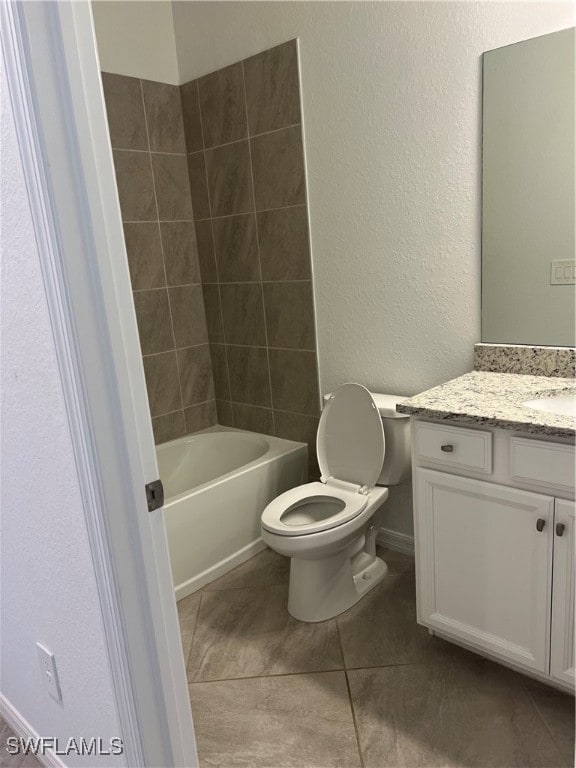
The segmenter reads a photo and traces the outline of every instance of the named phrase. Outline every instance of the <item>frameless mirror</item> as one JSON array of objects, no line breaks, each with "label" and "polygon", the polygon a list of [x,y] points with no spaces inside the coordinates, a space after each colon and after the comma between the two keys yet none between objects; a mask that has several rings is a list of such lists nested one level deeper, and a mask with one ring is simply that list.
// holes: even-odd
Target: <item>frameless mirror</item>
[{"label": "frameless mirror", "polygon": [[483,181],[482,250],[482,338],[483,342],[564,346],[575,346],[575,65],[575,31],[571,28],[487,52],[483,58]]}]

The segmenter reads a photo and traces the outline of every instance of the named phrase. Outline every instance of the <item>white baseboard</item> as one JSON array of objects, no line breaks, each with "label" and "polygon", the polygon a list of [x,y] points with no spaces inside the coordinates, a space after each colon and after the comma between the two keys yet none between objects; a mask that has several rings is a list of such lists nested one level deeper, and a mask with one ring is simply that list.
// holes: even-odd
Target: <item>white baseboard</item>
[{"label": "white baseboard", "polygon": [[[26,739],[39,739],[40,735],[34,730],[18,710],[17,711],[4,695],[0,693],[0,714],[4,719],[11,729],[15,732],[16,736]],[[61,760],[53,751],[46,751],[46,753],[34,755],[36,759],[47,768],[67,768]]]},{"label": "white baseboard", "polygon": [[176,601],[183,599],[217,578],[243,563],[265,549],[266,545],[260,537],[223,560],[220,561],[213,566],[190,579],[175,586],[175,595]]},{"label": "white baseboard", "polygon": [[376,539],[377,543],[390,549],[406,554],[414,556],[414,537],[384,528],[379,528]]}]

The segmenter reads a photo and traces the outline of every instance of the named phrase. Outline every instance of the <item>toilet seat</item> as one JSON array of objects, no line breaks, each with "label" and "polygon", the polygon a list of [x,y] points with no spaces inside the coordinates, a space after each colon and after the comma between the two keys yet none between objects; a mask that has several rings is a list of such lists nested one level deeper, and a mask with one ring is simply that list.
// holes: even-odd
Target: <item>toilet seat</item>
[{"label": "toilet seat", "polygon": [[[315,533],[337,527],[359,515],[368,503],[368,497],[354,489],[348,490],[342,487],[320,482],[312,482],[286,491],[271,502],[264,511],[261,518],[262,527],[272,533],[288,536],[300,536]],[[332,514],[327,510],[327,516],[314,521],[298,523],[297,518],[298,512],[303,518],[307,516],[314,517],[308,507],[320,507],[324,504],[328,505],[332,501],[343,506]]]},{"label": "toilet seat", "polygon": [[385,447],[383,427],[379,411],[370,392],[362,385],[351,383],[342,386],[330,397],[321,416],[317,434],[317,450],[320,469],[322,474],[320,482],[314,482],[291,489],[280,495],[267,506],[262,515],[261,522],[264,529],[272,533],[285,536],[303,536],[335,528],[349,521],[361,513],[368,503],[368,496],[378,480],[383,464]]}]

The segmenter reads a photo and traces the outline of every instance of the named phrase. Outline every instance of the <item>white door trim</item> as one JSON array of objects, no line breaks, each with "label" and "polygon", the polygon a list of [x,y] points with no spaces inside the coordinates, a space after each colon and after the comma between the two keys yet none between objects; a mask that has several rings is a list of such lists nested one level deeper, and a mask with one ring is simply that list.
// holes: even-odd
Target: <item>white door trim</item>
[{"label": "white door trim", "polygon": [[110,146],[91,13],[90,3],[10,3],[0,3],[2,47],[59,365],[103,619],[112,681],[128,766],[197,766],[197,760],[162,511],[148,513],[144,485],[158,476]]}]

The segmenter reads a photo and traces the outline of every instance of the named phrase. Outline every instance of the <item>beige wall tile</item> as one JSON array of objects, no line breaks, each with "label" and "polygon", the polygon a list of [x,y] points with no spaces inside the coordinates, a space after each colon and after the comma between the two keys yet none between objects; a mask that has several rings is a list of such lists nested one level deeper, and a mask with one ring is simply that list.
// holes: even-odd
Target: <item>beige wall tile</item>
[{"label": "beige wall tile", "polygon": [[131,280],[133,290],[145,289],[162,287],[166,285],[159,228],[157,222],[125,224],[123,226]]},{"label": "beige wall tile", "polygon": [[102,79],[111,144],[114,149],[149,150],[143,101],[140,81],[136,78],[107,73],[102,73]]},{"label": "beige wall tile", "polygon": [[178,86],[145,80],[142,80],[142,87],[149,139],[151,151],[180,153],[185,154],[186,150],[180,93]]},{"label": "beige wall tile", "polygon": [[205,151],[209,196],[212,216],[219,216],[249,212],[254,210],[248,141],[240,141],[235,143],[222,146]]},{"label": "beige wall tile", "polygon": [[250,140],[256,210],[262,210],[297,205],[305,203],[305,180],[301,128],[297,126],[258,136]]},{"label": "beige wall tile", "polygon": [[238,63],[199,78],[198,83],[202,123],[205,147],[208,148],[245,138],[247,134],[246,116],[242,64]]},{"label": "beige wall tile", "polygon": [[252,135],[300,123],[300,106],[299,79],[296,40],[292,40],[244,60],[247,107],[250,135]]}]

